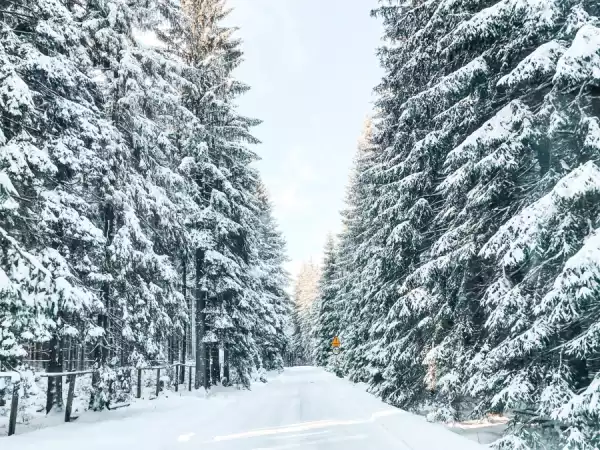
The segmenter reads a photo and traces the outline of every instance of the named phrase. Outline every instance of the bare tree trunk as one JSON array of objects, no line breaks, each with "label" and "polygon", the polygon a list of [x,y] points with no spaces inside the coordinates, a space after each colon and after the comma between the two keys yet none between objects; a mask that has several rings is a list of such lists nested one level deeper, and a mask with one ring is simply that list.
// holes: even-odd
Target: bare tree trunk
[{"label": "bare tree trunk", "polygon": [[204,257],[204,253],[201,249],[197,249],[196,252],[196,379],[195,386],[197,390],[201,385],[208,390],[208,350],[206,344],[203,340],[206,333],[206,315],[205,311],[206,303],[206,292],[202,290],[201,283],[201,279],[203,271]]},{"label": "bare tree trunk", "polygon": [[[63,372],[64,368],[64,353],[63,349],[64,345],[64,337],[60,337],[58,340],[57,356],[58,360],[57,368],[57,372]],[[55,399],[56,405],[60,408],[62,408],[63,404],[62,385],[63,387],[62,377],[57,377],[56,380],[56,401]]]},{"label": "bare tree trunk", "polygon": [[[184,254],[182,258],[182,288],[184,299],[185,304],[188,309],[188,321],[184,325],[183,330],[183,334],[181,342],[181,352],[180,361],[183,365],[186,363],[187,341],[187,337],[189,333],[189,326],[192,319],[191,316],[191,309],[188,305],[187,294],[187,266],[186,255]],[[180,372],[180,384],[183,384],[185,380],[185,371],[182,365]]]},{"label": "bare tree trunk", "polygon": [[75,357],[74,356],[75,352],[73,344],[73,340],[71,336],[68,339],[68,345],[66,350],[67,354],[67,363],[68,361],[67,367],[69,371],[73,371],[74,369],[74,361]]},{"label": "bare tree trunk", "polygon": [[230,383],[230,374],[229,355],[229,351],[228,344],[224,342],[223,347],[224,351],[223,372],[223,383],[229,385]]},{"label": "bare tree trunk", "polygon": [[125,341],[122,341],[120,349],[120,364],[122,367],[126,366],[126,358],[125,354],[126,352],[126,348],[125,350],[126,345]]},{"label": "bare tree trunk", "polygon": [[[47,415],[50,412],[54,405],[62,406],[62,379],[58,377],[47,377],[46,411]],[[47,368],[47,373],[56,373],[62,370],[61,365],[62,361],[60,345],[60,340],[57,334],[54,332],[49,343],[49,362]]]},{"label": "bare tree trunk", "polygon": [[195,294],[196,298],[195,319],[196,340],[195,351],[196,366],[195,369],[195,389],[199,389],[202,372],[202,354],[199,343],[199,339],[201,339],[200,326],[201,318],[200,311],[203,303],[202,298],[204,294],[200,289],[201,265],[202,264],[201,259],[202,259],[201,250],[197,249],[196,252],[196,285]]},{"label": "bare tree trunk", "polygon": [[205,389],[208,390],[210,387],[210,357],[209,346],[205,343],[202,344],[203,348],[203,379],[204,383],[203,384]]},{"label": "bare tree trunk", "polygon": [[221,380],[220,370],[219,353],[219,343],[213,343],[210,350],[211,364],[211,384],[214,385],[218,384]]},{"label": "bare tree trunk", "polygon": [[[97,322],[98,326],[103,328],[104,332],[103,336],[99,336],[94,352],[95,365],[97,369],[105,365],[109,356],[109,350],[108,346],[109,340],[109,314],[111,306],[110,297],[110,283],[107,281],[103,283],[101,288],[104,311],[98,314]],[[106,238],[106,247],[111,246],[114,235],[114,220],[115,218],[113,204],[107,203],[104,208],[104,214],[103,218],[104,226],[104,234]],[[90,405],[95,409],[100,409],[105,406],[99,404],[96,397],[99,393],[98,388],[100,380],[97,370],[92,377],[92,384],[93,388],[90,400]],[[106,254],[104,265],[105,264],[104,270],[108,271],[109,259]]]}]

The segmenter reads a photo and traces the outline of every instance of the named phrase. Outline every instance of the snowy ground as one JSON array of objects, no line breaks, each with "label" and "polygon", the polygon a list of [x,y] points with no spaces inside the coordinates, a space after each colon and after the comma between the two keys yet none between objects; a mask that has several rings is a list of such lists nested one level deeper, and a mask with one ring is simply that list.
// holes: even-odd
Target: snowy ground
[{"label": "snowy ground", "polygon": [[490,444],[502,437],[507,428],[508,418],[506,417],[502,417],[492,418],[494,417],[483,420],[472,420],[448,425],[449,429],[456,433],[467,437],[470,439],[483,444]]},{"label": "snowy ground", "polygon": [[133,448],[144,450],[197,449],[220,450],[277,450],[292,449],[363,450],[367,449],[384,450],[390,449],[409,450],[481,450],[485,447],[456,434],[439,425],[427,423],[424,418],[410,414],[384,404],[360,388],[317,368],[300,367],[289,369],[266,384],[255,385],[252,391],[222,390],[206,398],[185,393],[179,396],[154,400],[151,407],[145,402],[115,411],[84,414],[75,422],[0,439],[1,450],[101,450],[129,450]]},{"label": "snowy ground", "polygon": [[[42,428],[54,426],[64,423],[64,408],[54,408],[48,416],[45,411],[47,379],[38,376],[42,373],[24,372],[25,378],[20,394],[17,421],[17,433],[21,434]],[[77,377],[74,394],[72,416],[86,416],[91,413],[90,419],[98,415],[88,411],[91,387],[91,373]],[[156,379],[156,372],[152,370],[142,371],[142,400],[134,400],[135,404],[131,407],[136,411],[143,409],[154,409],[156,405],[152,402],[144,401],[155,397]],[[0,407],[0,437],[7,434],[8,424],[11,405],[11,396],[12,388],[9,384],[4,400],[6,404]],[[63,376],[63,404],[66,404],[68,389],[67,378]],[[171,391],[173,387],[169,385],[168,389],[160,393],[160,397],[166,397],[178,395]],[[6,379],[0,378],[0,388]],[[181,386],[180,389],[187,389],[187,381],[185,386]],[[173,371],[169,371],[172,376]]]}]

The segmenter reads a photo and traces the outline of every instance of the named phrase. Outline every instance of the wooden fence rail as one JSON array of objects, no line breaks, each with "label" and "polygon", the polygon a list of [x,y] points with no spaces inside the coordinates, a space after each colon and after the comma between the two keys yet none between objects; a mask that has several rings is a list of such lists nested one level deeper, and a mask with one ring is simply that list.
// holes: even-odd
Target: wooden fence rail
[{"label": "wooden fence rail", "polygon": [[[192,391],[192,369],[196,365],[181,363],[153,367],[137,368],[137,387],[136,398],[141,398],[141,376],[143,371],[148,370],[156,370],[156,386],[155,393],[157,398],[159,396],[161,379],[160,374],[162,369],[175,368],[175,377],[174,388],[177,393],[180,382],[185,376],[185,367],[189,367],[188,378],[188,390]],[[65,410],[65,422],[70,422],[75,419],[72,418],[72,407],[77,376],[96,373],[94,369],[77,371],[54,373],[45,373],[38,375],[43,378],[48,378],[67,377],[67,381],[69,385]],[[11,378],[13,387],[8,432],[8,436],[15,434],[19,397],[19,392],[21,384],[21,376],[16,372],[0,372],[0,378]],[[120,406],[106,407],[110,410],[123,406],[128,406],[128,403]],[[54,394],[47,390],[47,397]]]},{"label": "wooden fence rail", "polygon": [[[141,380],[143,371],[152,370],[157,370],[156,379],[156,383],[155,394],[158,398],[160,391],[160,374],[162,369],[167,369],[171,367],[175,369],[174,386],[175,392],[178,392],[180,381],[185,375],[185,367],[189,367],[188,378],[188,390],[192,391],[192,368],[196,366],[194,364],[178,363],[173,364],[153,367],[137,368],[137,381],[136,398],[141,398],[142,381]],[[180,370],[181,372],[184,375],[180,375]]]},{"label": "wooden fence rail", "polygon": [[[95,372],[92,370],[82,371],[65,372],[57,373],[45,373],[40,375],[40,377],[45,378],[54,378],[66,376],[69,386],[67,399],[67,403],[65,409],[65,422],[70,422],[71,420],[72,405],[74,394],[74,389],[77,375],[92,374]],[[49,390],[47,390],[47,404],[52,404],[52,399],[53,393]]]}]

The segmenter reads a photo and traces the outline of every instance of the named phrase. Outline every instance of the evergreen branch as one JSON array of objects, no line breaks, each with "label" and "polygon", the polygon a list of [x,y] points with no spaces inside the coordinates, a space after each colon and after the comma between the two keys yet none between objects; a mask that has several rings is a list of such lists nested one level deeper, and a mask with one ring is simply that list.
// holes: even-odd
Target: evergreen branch
[{"label": "evergreen branch", "polygon": [[38,21],[38,18],[28,15],[7,10],[0,10],[0,14],[7,14],[32,20],[36,22]]}]

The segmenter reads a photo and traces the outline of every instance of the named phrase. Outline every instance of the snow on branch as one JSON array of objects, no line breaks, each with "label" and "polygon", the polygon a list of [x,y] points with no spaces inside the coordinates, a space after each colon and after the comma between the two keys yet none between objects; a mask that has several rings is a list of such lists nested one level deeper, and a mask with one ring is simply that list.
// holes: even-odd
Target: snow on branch
[{"label": "snow on branch", "polygon": [[528,207],[501,227],[498,231],[485,245],[480,252],[481,256],[488,258],[495,256],[503,255],[504,264],[511,265],[520,263],[525,257],[524,251],[534,246],[537,235],[541,232],[541,228],[559,213],[559,204],[565,201],[572,201],[591,191],[600,192],[600,169],[591,161],[576,169],[559,181],[550,193]]},{"label": "snow on branch", "polygon": [[600,29],[592,25],[588,24],[583,26],[577,33],[569,48],[560,59],[557,64],[556,73],[553,82],[560,85],[567,85],[581,83],[588,81],[600,82]]},{"label": "snow on branch", "polygon": [[476,41],[497,38],[513,28],[520,25],[526,34],[538,29],[552,27],[560,17],[562,2],[558,0],[502,0],[489,7],[478,12],[469,20],[464,22],[438,42],[438,50],[441,54],[446,51],[450,51]]},{"label": "snow on branch", "polygon": [[540,46],[518,64],[511,72],[500,79],[497,84],[500,87],[508,88],[531,82],[542,77],[554,74],[560,57],[565,53],[566,49],[559,43],[555,41],[550,41]]}]

